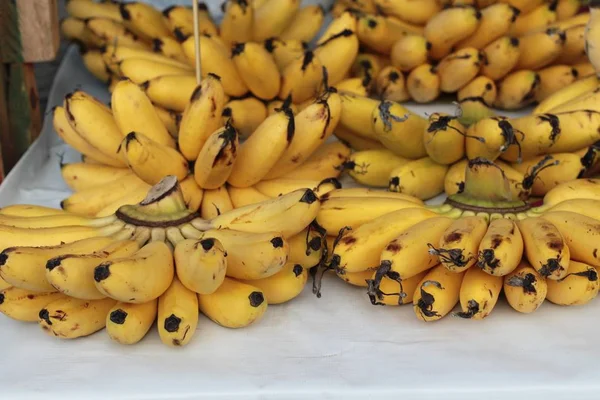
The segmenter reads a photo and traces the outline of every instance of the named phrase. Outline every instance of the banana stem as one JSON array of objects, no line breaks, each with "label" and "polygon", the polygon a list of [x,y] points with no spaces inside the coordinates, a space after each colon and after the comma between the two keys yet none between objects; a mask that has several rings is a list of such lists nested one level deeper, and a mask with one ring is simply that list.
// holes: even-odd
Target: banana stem
[{"label": "banana stem", "polygon": [[152,228],[151,233],[151,241],[153,242],[158,241],[165,242],[166,236],[165,229],[163,228]]},{"label": "banana stem", "polygon": [[150,228],[144,227],[141,227],[137,228],[134,236],[134,240],[138,243],[140,247],[144,246],[150,239],[151,235],[151,231]]},{"label": "banana stem", "polygon": [[101,236],[111,236],[120,231],[125,225],[125,223],[121,221],[116,221],[111,224],[100,228],[99,227],[99,231]]},{"label": "banana stem", "polygon": [[177,244],[184,240],[185,240],[185,238],[182,234],[179,228],[175,227],[174,227],[167,228],[166,233],[167,240],[174,246],[177,246]]},{"label": "banana stem", "polygon": [[201,218],[197,218],[190,221],[191,225],[195,228],[201,231],[205,231],[213,228],[212,224],[208,221]]},{"label": "banana stem", "polygon": [[103,227],[111,224],[117,220],[118,219],[116,215],[115,214],[104,217],[94,218],[90,220],[89,225],[93,227]]},{"label": "banana stem", "polygon": [[186,224],[179,227],[179,228],[184,237],[188,239],[198,239],[202,237],[202,231],[197,230],[197,229],[190,224]]},{"label": "banana stem", "polygon": [[118,241],[121,240],[126,240],[130,239],[135,233],[136,229],[135,225],[125,224],[122,229],[118,232],[110,236],[114,239]]}]

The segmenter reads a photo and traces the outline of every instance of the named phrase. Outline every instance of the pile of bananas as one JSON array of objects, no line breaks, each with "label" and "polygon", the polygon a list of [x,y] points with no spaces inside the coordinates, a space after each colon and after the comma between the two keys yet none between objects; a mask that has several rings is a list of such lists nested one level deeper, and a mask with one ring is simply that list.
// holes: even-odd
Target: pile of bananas
[{"label": "pile of bananas", "polygon": [[[344,189],[332,191],[326,195],[317,217],[318,224],[327,230],[329,253],[327,270],[332,270],[342,279],[352,285],[365,287],[372,304],[393,306],[412,303],[416,316],[423,321],[436,321],[447,315],[460,303],[461,310],[453,315],[465,318],[482,319],[491,313],[502,291],[511,307],[522,313],[530,313],[538,309],[545,300],[558,305],[582,305],[596,297],[600,285],[597,272],[600,262],[598,243],[600,236],[600,179],[579,179],[559,185],[545,195],[543,204],[533,208],[530,203],[513,198],[509,181],[501,168],[492,162],[477,158],[467,164],[464,191],[449,197],[444,205],[433,207],[424,205],[416,199],[401,194],[365,189]],[[332,236],[339,228],[339,236]]]},{"label": "pile of bananas", "polygon": [[301,293],[307,281],[308,269],[320,263],[325,248],[323,230],[312,223],[320,207],[320,202],[313,190],[305,189],[224,213],[209,220],[203,219],[194,211],[187,208],[176,177],[167,176],[152,188],[139,204],[120,207],[116,213],[106,217],[90,218],[51,208],[17,205],[4,208],[0,211],[0,254],[0,312],[18,321],[36,321],[45,332],[58,338],[69,339],[87,336],[105,328],[111,339],[123,344],[135,344],[145,336],[155,321],[162,342],[170,346],[185,346],[194,336],[200,312],[219,325],[230,328],[246,327],[261,320],[269,305],[287,302]]}]

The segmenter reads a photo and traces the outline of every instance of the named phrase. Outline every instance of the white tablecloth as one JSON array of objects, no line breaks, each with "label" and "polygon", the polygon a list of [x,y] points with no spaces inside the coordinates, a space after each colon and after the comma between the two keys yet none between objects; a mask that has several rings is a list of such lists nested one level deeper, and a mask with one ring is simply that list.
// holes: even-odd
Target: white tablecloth
[{"label": "white tablecloth", "polygon": [[[46,336],[36,324],[21,323],[0,316],[0,399],[59,399],[63,400],[124,399],[213,399],[217,398],[272,399],[424,399],[490,400],[511,398],[536,399],[600,399],[599,337],[600,323],[595,322],[600,312],[600,301],[581,307],[564,308],[546,303],[534,314],[523,315],[511,310],[503,300],[485,321],[472,321],[449,317],[434,323],[424,323],[416,320],[411,307],[375,307],[370,304],[363,288],[350,287],[334,276],[324,278],[322,299],[315,298],[308,287],[300,297],[287,304],[270,307],[261,323],[242,330],[223,329],[202,316],[195,337],[186,348],[168,348],[161,344],[155,329],[139,344],[129,347],[112,343],[104,331],[87,338],[66,341]],[[60,141],[52,131],[51,118],[47,118],[41,138],[35,143],[0,187],[0,207],[15,202],[55,206],[70,193],[59,174],[59,163],[78,161],[80,157]],[[50,106],[60,104],[65,94],[78,86],[107,102],[110,97],[105,88],[86,71],[75,48],[71,48],[65,57],[49,100]],[[452,105],[435,105],[414,108],[422,112],[453,111]]]}]

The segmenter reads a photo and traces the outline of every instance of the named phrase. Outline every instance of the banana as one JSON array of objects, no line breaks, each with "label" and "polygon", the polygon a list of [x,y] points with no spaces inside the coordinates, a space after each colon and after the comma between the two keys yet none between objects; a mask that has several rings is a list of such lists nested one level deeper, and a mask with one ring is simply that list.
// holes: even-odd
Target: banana
[{"label": "banana", "polygon": [[338,83],[334,86],[339,93],[343,94],[348,93],[364,97],[368,97],[367,88],[363,83],[365,83],[363,79],[359,78],[350,78],[343,80]]},{"label": "banana", "polygon": [[278,36],[289,26],[300,7],[301,0],[266,0],[263,4],[254,9],[253,30],[253,40],[257,42],[263,41],[269,38]]},{"label": "banana", "polygon": [[[145,92],[148,97],[154,104],[164,108],[178,112],[183,112],[189,103],[193,93],[197,86],[195,77],[191,76],[180,76],[176,75],[172,76],[168,75],[152,79],[142,84],[141,87]],[[177,91],[172,89],[177,87]]]},{"label": "banana", "polygon": [[535,268],[540,275],[546,278],[556,280],[563,278],[567,273],[570,257],[570,252],[566,241],[563,237],[558,229],[550,222],[544,219],[537,217],[529,217],[516,223],[522,235],[527,259],[531,266]]},{"label": "banana", "polygon": [[[470,126],[478,122],[483,119],[493,117],[497,115],[495,111],[488,105],[482,97],[467,97],[459,101],[457,105],[459,110],[458,117],[458,121],[465,126]],[[496,95],[495,91],[493,95]]]},{"label": "banana", "polygon": [[457,273],[451,272],[441,265],[438,265],[430,270],[423,278],[416,288],[413,299],[413,309],[418,319],[427,322],[435,321],[441,319],[451,311],[459,301],[460,295],[460,290],[464,275],[464,273]]},{"label": "banana", "polygon": [[31,322],[37,321],[40,310],[52,302],[66,297],[62,293],[52,292],[35,292],[15,287],[10,287],[0,291],[0,312],[8,317],[18,321]]},{"label": "banana", "polygon": [[552,303],[566,306],[587,304],[597,296],[600,285],[598,279],[597,270],[593,267],[586,264],[570,260],[568,274],[563,278],[557,281],[551,280],[547,280],[547,293],[546,298]]},{"label": "banana", "polygon": [[424,146],[422,133],[427,125],[427,120],[411,112],[399,104],[388,101],[383,101],[374,109],[371,116],[372,122],[372,129],[376,136],[383,145],[397,154],[405,158],[416,159],[423,157],[427,154]]},{"label": "banana", "polygon": [[543,202],[544,206],[554,206],[568,200],[579,199],[585,199],[600,200],[600,179],[579,179],[577,180],[560,184],[548,192],[544,197]]},{"label": "banana", "polygon": [[168,110],[158,106],[154,106],[155,111],[161,121],[169,133],[173,138],[177,138],[179,129],[179,123],[181,116],[178,112]]},{"label": "banana", "polygon": [[199,187],[205,189],[216,189],[222,186],[227,180],[233,168],[237,154],[237,149],[239,145],[237,132],[229,123],[210,135],[199,154],[194,166],[194,178]]},{"label": "banana", "polygon": [[495,82],[491,79],[485,76],[478,76],[459,90],[457,96],[458,101],[463,105],[462,102],[469,99],[477,98],[482,99],[485,105],[491,106],[495,102],[497,95],[497,88]]},{"label": "banana", "polygon": [[478,75],[482,61],[482,55],[480,51],[474,48],[464,48],[443,58],[436,68],[438,74],[440,78],[440,88],[442,92],[452,93],[458,91],[472,80]]},{"label": "banana", "polygon": [[122,80],[115,85],[111,100],[111,106],[114,118],[122,134],[126,135],[133,131],[144,134],[148,138],[162,146],[175,147],[175,142],[158,116],[149,98],[140,87],[128,80]]},{"label": "banana", "polygon": [[411,98],[418,103],[428,103],[438,98],[440,94],[440,78],[437,73],[435,68],[430,64],[422,64],[414,69],[408,74],[406,84],[407,90]]},{"label": "banana", "polygon": [[497,3],[481,9],[481,21],[476,31],[469,37],[459,42],[455,47],[458,49],[469,48],[482,49],[492,42],[508,33],[512,25],[521,13],[519,9],[509,4]]},{"label": "banana", "polygon": [[13,287],[13,285],[7,282],[0,277],[0,291]]},{"label": "banana", "polygon": [[581,24],[572,27],[564,31],[565,39],[560,55],[554,60],[554,63],[571,65],[575,64],[588,62],[588,60],[585,51],[585,24]]},{"label": "banana", "polygon": [[520,69],[536,70],[549,65],[561,54],[566,38],[565,32],[554,28],[550,28],[542,32],[533,33],[520,37],[520,54],[519,59],[515,68]]},{"label": "banana", "polygon": [[[95,201],[101,204],[90,204],[90,206],[100,206],[99,210],[95,213],[91,213],[90,210],[83,209],[82,214],[98,217],[107,217],[115,214],[116,212],[121,206],[126,205],[136,204],[142,201],[146,196],[150,186],[142,181],[138,177],[138,182],[142,183],[123,192],[120,192],[118,196],[107,203]],[[91,195],[95,193],[97,195],[100,190],[86,190],[86,195]],[[82,203],[75,207],[85,207]],[[83,201],[87,196],[82,196]]]},{"label": "banana", "polygon": [[281,304],[289,301],[301,294],[306,284],[308,277],[308,273],[306,268],[299,264],[287,263],[281,271],[269,277],[257,280],[241,281],[240,282],[256,287],[262,291],[266,299],[268,304]]},{"label": "banana", "polygon": [[508,73],[514,69],[520,57],[520,40],[515,37],[504,36],[489,44],[482,50],[483,54],[483,62],[481,68],[481,74],[495,81],[497,81],[505,77]]},{"label": "banana", "polygon": [[466,128],[454,117],[447,114],[438,113],[434,113],[429,116],[429,121],[428,125],[423,132],[423,140],[426,151],[430,159],[438,164],[453,164],[463,158],[465,153]]},{"label": "banana", "polygon": [[119,22],[106,18],[92,17],[85,20],[85,26],[92,34],[104,43],[109,44],[117,43],[120,46],[125,46],[138,49],[145,49],[149,50],[149,45],[142,41],[122,24]]},{"label": "banana", "polygon": [[97,50],[89,50],[82,53],[82,57],[84,64],[89,71],[98,79],[104,83],[108,83],[110,79],[110,72],[107,68],[103,61],[101,52]]},{"label": "banana", "polygon": [[488,221],[481,217],[473,216],[471,217],[463,217],[453,222],[447,229],[436,243],[438,247],[430,246],[430,253],[437,255],[441,264],[449,270],[453,272],[462,272],[468,269],[476,263],[479,247],[488,229]]},{"label": "banana", "polygon": [[259,322],[267,309],[267,300],[265,295],[262,290],[257,287],[231,279],[227,278],[215,293],[204,295],[198,295],[199,304],[199,308],[201,312],[214,322],[224,327],[231,328],[242,328]]},{"label": "banana", "polygon": [[392,47],[390,57],[392,65],[398,68],[402,71],[409,72],[421,65],[427,63],[428,59],[428,53],[431,47],[431,45],[424,36],[416,35],[406,35],[397,40]]},{"label": "banana", "polygon": [[198,298],[196,293],[187,288],[175,277],[172,281],[169,287],[158,299],[157,324],[160,339],[166,346],[185,346],[195,334],[199,316],[198,309]]},{"label": "banana", "polygon": [[[200,38],[201,58],[201,73],[204,82],[208,76],[219,77],[225,94],[232,96],[242,96],[248,92],[248,88],[242,79],[233,61],[230,57],[231,50],[219,43],[215,36],[202,35]],[[189,60],[194,62],[195,58],[195,45],[194,38],[190,36],[182,45],[185,53]]]},{"label": "banana", "polygon": [[356,33],[357,27],[357,15],[351,10],[344,10],[339,16],[335,16],[325,28],[323,32],[318,36],[316,43],[317,46],[320,45],[329,40],[340,32],[344,30],[350,30]]},{"label": "banana", "polygon": [[316,218],[317,223],[325,229],[329,235],[335,235],[343,228],[348,227],[355,229],[364,224],[374,219],[389,213],[407,208],[422,207],[419,205],[409,200],[389,198],[371,198],[368,200],[369,208],[364,207],[365,203],[365,199],[361,197],[335,197],[324,200]]},{"label": "banana", "polygon": [[164,177],[168,175],[174,175],[180,180],[184,180],[188,173],[188,162],[179,152],[172,148],[158,143],[139,132],[129,132],[123,140],[120,150],[127,161],[127,163],[131,170],[144,181],[153,185],[157,183]]},{"label": "banana", "polygon": [[224,87],[221,83],[220,78],[214,75],[208,75],[194,91],[186,108],[181,119],[178,140],[179,148],[183,155],[188,160],[196,160],[208,137],[219,128],[221,120],[221,116],[226,102],[225,98]]},{"label": "banana", "polygon": [[478,268],[470,268],[465,274],[461,284],[459,298],[462,311],[454,314],[463,318],[479,320],[483,319],[491,313],[497,302],[503,286],[503,278],[499,276],[493,276],[486,273]]},{"label": "banana", "polygon": [[202,220],[196,227],[203,230],[207,227],[218,229],[227,228],[247,232],[281,232],[284,237],[288,238],[298,233],[307,227],[315,218],[320,207],[320,201],[314,192],[310,189],[300,189],[295,191],[267,201],[238,208],[221,214],[208,222]]},{"label": "banana", "polygon": [[389,66],[382,69],[377,77],[375,84],[376,93],[381,99],[398,102],[403,102],[409,100],[410,96],[406,88],[404,76],[400,70],[393,66]]},{"label": "banana", "polygon": [[254,9],[248,0],[231,0],[223,3],[223,9],[224,13],[219,29],[220,37],[227,43],[242,43],[252,40],[253,34],[253,29]]},{"label": "banana", "polygon": [[88,336],[106,327],[106,316],[111,309],[116,303],[114,299],[86,300],[64,297],[55,300],[45,306],[39,312],[38,322],[40,326],[48,335],[64,339],[72,339],[80,337]]},{"label": "banana", "polygon": [[357,26],[357,35],[361,44],[378,53],[385,55],[390,55],[392,47],[396,41],[404,35],[395,36],[394,31],[388,29],[388,25],[384,17],[382,16],[372,14],[370,15],[366,14],[358,17]]},{"label": "banana", "polygon": [[[233,186],[242,187],[248,187],[257,183],[266,177],[281,157],[285,154],[287,149],[293,141],[295,130],[294,117],[291,110],[284,104],[281,109],[274,114],[266,118],[256,130],[241,146],[239,150],[237,159],[227,182]],[[263,152],[265,148],[269,149],[268,155]]]},{"label": "banana", "polygon": [[86,48],[99,48],[106,43],[100,38],[94,35],[87,27],[84,20],[82,20],[72,17],[65,17],[60,23],[60,31],[63,37],[69,40],[79,43]]},{"label": "banana", "polygon": [[[191,7],[187,7],[174,5],[163,10],[163,15],[166,23],[175,38],[181,42],[194,35],[194,22],[193,11]],[[199,33],[202,34],[217,35],[218,31],[217,27],[211,17],[207,7],[205,3],[199,3],[199,12],[198,19]]]},{"label": "banana", "polygon": [[319,59],[315,57],[313,51],[307,51],[303,57],[292,61],[286,66],[281,76],[282,79],[278,97],[283,98],[291,97],[293,103],[301,103],[315,97],[318,93],[319,87],[323,78],[323,69]]},{"label": "banana", "polygon": [[359,41],[355,31],[349,29],[345,29],[338,32],[326,40],[320,43],[314,52],[316,57],[320,60],[321,64],[326,68],[328,75],[328,83],[334,85],[343,80],[349,72],[356,57],[359,51]]},{"label": "banana", "polygon": [[90,254],[73,254],[65,253],[47,260],[45,275],[47,282],[57,290],[71,297],[82,299],[93,300],[105,298],[106,296],[98,291],[95,286],[93,276],[95,267],[104,261],[133,255],[140,247],[140,243],[133,240],[123,240],[111,244],[100,250]]},{"label": "banana", "polygon": [[93,2],[69,1],[66,5],[66,12],[72,17],[84,20],[96,17],[110,19],[118,22],[122,22],[122,17],[119,9],[119,5],[111,2]]},{"label": "banana", "polygon": [[205,190],[200,209],[200,214],[203,219],[211,219],[221,214],[232,210],[234,207],[232,203],[227,190],[225,186],[223,186],[213,190]]},{"label": "banana", "polygon": [[300,265],[306,270],[319,265],[322,261],[324,254],[326,254],[326,241],[325,236],[326,232],[318,224],[313,223],[307,229],[288,239],[289,251],[288,264],[292,262],[292,269],[294,265]]},{"label": "banana", "polygon": [[394,169],[390,174],[389,183],[389,190],[407,194],[418,198],[424,200],[432,198],[443,192],[444,188],[444,180],[449,165],[437,164],[430,157],[425,157],[420,159],[411,161]]},{"label": "banana", "polygon": [[553,114],[566,113],[566,112],[586,110],[599,112],[600,108],[596,104],[600,97],[600,88],[596,87],[595,89],[585,92],[572,99],[561,104],[553,108],[549,111]]},{"label": "banana", "polygon": [[512,110],[522,108],[534,102],[540,87],[540,77],[537,72],[530,70],[520,70],[507,75],[504,79],[498,83],[498,94],[494,106],[504,110]]},{"label": "banana", "polygon": [[124,168],[117,168],[106,165],[98,164],[80,163],[61,164],[61,175],[69,188],[74,191],[78,191],[88,189],[97,186],[101,186],[106,183],[111,182],[121,177],[131,174],[131,170]]},{"label": "banana", "polygon": [[578,13],[582,5],[582,0],[559,0],[556,8],[557,16],[558,21],[563,21],[573,17]]},{"label": "banana", "polygon": [[335,129],[334,134],[340,141],[344,143],[351,148],[358,151],[381,149],[386,149],[379,141],[368,138],[355,133],[349,129],[340,125]]},{"label": "banana", "polygon": [[124,26],[142,39],[146,41],[165,36],[170,36],[171,33],[160,12],[150,5],[142,2],[133,2],[129,3],[123,3],[119,4],[119,9],[123,22]]},{"label": "banana", "polygon": [[373,2],[377,8],[384,14],[393,16],[409,23],[420,25],[427,23],[432,18],[441,11],[442,8],[436,0],[427,0],[423,1],[415,0],[402,0],[398,1],[390,0],[374,0]]},{"label": "banana", "polygon": [[12,216],[19,217],[39,217],[53,215],[64,215],[67,213],[60,209],[53,208],[49,207],[30,204],[13,204],[0,208],[0,215]]},{"label": "banana", "polygon": [[267,200],[272,198],[266,195],[265,195],[257,190],[253,187],[243,188],[237,188],[233,186],[228,186],[227,189],[233,208],[239,208],[247,205],[254,204]]},{"label": "banana", "polygon": [[173,256],[169,247],[164,242],[157,241],[147,244],[130,257],[120,258],[106,261],[95,267],[93,275],[97,289],[103,294],[113,299],[130,303],[144,303],[157,298],[167,290],[174,276],[174,267]]},{"label": "banana", "polygon": [[524,260],[519,265],[516,270],[504,277],[504,282],[503,287],[505,296],[510,306],[517,311],[523,313],[530,313],[535,311],[541,306],[547,295],[548,286],[546,279],[542,276]]},{"label": "banana", "polygon": [[380,198],[386,198],[406,200],[418,205],[424,205],[423,201],[415,197],[400,193],[374,189],[359,187],[355,187],[353,188],[347,188],[334,190],[322,196],[322,200],[343,197],[348,197],[371,198],[375,197]]},{"label": "banana", "polygon": [[140,85],[149,80],[163,76],[171,75],[184,76],[192,76],[193,74],[191,70],[168,64],[151,60],[139,58],[131,58],[122,61],[119,65],[121,75]]},{"label": "banana", "polygon": [[361,287],[368,287],[368,283],[369,279],[373,276],[373,270],[365,270],[367,271],[355,272],[357,273],[343,272],[345,273],[336,272],[336,276],[338,277],[347,283],[354,286]]},{"label": "banana", "polygon": [[588,23],[590,19],[590,12],[582,12],[570,18],[560,21],[555,22],[549,25],[549,27],[556,27],[560,29],[565,30],[578,25],[584,25]]},{"label": "banana", "polygon": [[[164,64],[184,70],[188,71],[191,75],[193,70],[189,63],[173,59],[164,55],[144,49],[131,48],[123,45],[107,45],[102,52],[103,59],[107,67],[115,74],[121,74],[120,66],[122,62],[133,59],[151,61],[160,66]],[[152,65],[152,63],[148,63],[147,65]]]},{"label": "banana", "polygon": [[422,35],[424,30],[424,26],[420,25],[411,24],[406,22],[401,19],[391,16],[385,16],[385,19],[388,26],[388,30],[396,37],[399,37],[409,35]]},{"label": "banana", "polygon": [[346,272],[359,272],[377,268],[380,263],[380,256],[387,244],[407,229],[420,222],[438,215],[432,211],[422,208],[405,208],[400,210],[391,212],[375,218],[353,230],[347,232],[342,235],[334,250],[331,263],[333,268],[342,274]]},{"label": "banana", "polygon": [[339,126],[335,131],[339,131],[345,129],[364,138],[374,140],[378,140],[373,129],[371,118],[380,103],[376,100],[368,97],[360,96],[348,93],[344,93],[341,97],[342,103],[342,109]]},{"label": "banana", "polygon": [[573,260],[585,263],[595,267],[600,267],[600,257],[597,250],[597,239],[600,233],[600,224],[597,220],[587,216],[567,211],[546,212],[542,218],[556,228],[566,243],[567,248]]},{"label": "banana", "polygon": [[154,52],[181,62],[183,63],[187,63],[189,62],[181,44],[175,39],[169,36],[163,36],[152,40],[152,49]]},{"label": "banana", "polygon": [[511,28],[510,34],[514,36],[522,36],[528,33],[542,30],[557,21],[557,12],[556,14],[557,1],[552,1],[550,2],[544,2],[533,9],[529,12],[522,11]]},{"label": "banana", "polygon": [[304,42],[311,42],[315,37],[321,28],[324,19],[325,11],[321,5],[307,5],[300,8],[288,25],[279,36],[280,39],[285,40],[296,40]]},{"label": "banana", "polygon": [[582,62],[584,63],[580,63],[572,65],[572,67],[576,70],[579,77],[584,77],[581,80],[584,78],[590,77],[595,75],[595,71],[593,66],[591,63],[587,62]]},{"label": "banana", "polygon": [[[383,273],[394,280],[399,281],[410,278],[439,264],[439,260],[437,254],[428,251],[428,243],[438,243],[446,230],[453,223],[453,219],[442,216],[432,218],[427,219],[416,224],[407,229],[387,244],[383,251],[381,252],[379,272]],[[373,286],[378,287],[377,276]]]},{"label": "banana", "polygon": [[351,150],[347,145],[339,141],[334,141],[322,145],[304,162],[292,171],[282,176],[283,179],[314,180],[322,181],[330,178],[337,178],[343,170],[344,163],[348,160]]},{"label": "banana", "polygon": [[540,79],[540,86],[536,94],[536,101],[540,103],[560,90],[567,87],[577,81],[578,77],[578,73],[576,69],[567,65],[554,65],[538,71]]},{"label": "banana", "polygon": [[106,318],[106,329],[109,336],[112,340],[122,344],[135,344],[142,340],[152,326],[157,316],[157,300],[152,300],[145,303],[136,304],[121,302],[117,302],[110,310]]},{"label": "banana", "polygon": [[281,74],[291,62],[297,59],[302,58],[307,48],[306,44],[298,40],[284,40],[276,38],[271,38],[264,41],[264,46],[267,51],[272,54],[274,60]]},{"label": "banana", "polygon": [[474,34],[477,30],[480,24],[481,18],[481,12],[474,7],[466,6],[460,6],[458,7],[450,7],[441,11],[428,20],[425,26],[423,34],[431,46],[429,53],[430,57],[435,60],[439,60],[451,53],[451,49],[458,43]]},{"label": "banana", "polygon": [[264,179],[271,179],[278,178],[294,170],[299,165],[309,158],[332,134],[339,121],[342,108],[340,96],[336,93],[327,93],[322,99],[312,104],[299,113],[294,118],[294,133],[290,143],[279,158],[264,177]]},{"label": "banana", "polygon": [[226,122],[230,120],[231,125],[236,129],[241,137],[246,138],[250,136],[256,129],[267,117],[267,109],[264,103],[253,97],[248,97],[248,98],[237,100],[232,100],[225,105],[222,114],[222,123],[224,126]]},{"label": "banana", "polygon": [[600,69],[600,45],[598,45],[598,37],[600,34],[600,30],[598,22],[600,15],[598,4],[590,4],[590,15],[589,20],[586,24],[584,37],[585,43],[585,51],[588,58],[596,71],[596,75]]},{"label": "banana", "polygon": [[287,194],[300,189],[309,189],[313,190],[316,196],[320,198],[332,190],[339,189],[342,185],[335,179],[326,179],[322,181],[293,179],[285,178],[277,178],[275,179],[261,181],[254,186],[258,191],[272,198]]},{"label": "banana", "polygon": [[379,149],[375,150],[369,150],[354,152],[349,158],[347,162],[343,164],[344,170],[347,170],[350,176],[358,183],[369,186],[382,187],[388,187],[389,181],[390,173],[396,168],[410,161],[405,158],[401,157],[386,149]]},{"label": "banana", "polygon": [[543,196],[550,190],[562,183],[571,181],[581,176],[585,169],[581,162],[581,158],[577,155],[572,153],[558,153],[545,156],[538,156],[520,163],[513,164],[512,167],[526,176],[529,175],[534,175],[532,189],[531,193],[535,196]]},{"label": "banana", "polygon": [[507,275],[517,268],[522,257],[524,245],[521,233],[515,222],[509,219],[493,219],[489,224],[488,228],[479,246],[477,260],[477,266],[490,275],[501,276]]},{"label": "banana", "polygon": [[261,44],[252,42],[234,44],[232,51],[232,58],[242,80],[248,87],[251,92],[257,97],[264,100],[268,100],[277,96],[281,88],[281,79],[279,71],[275,62],[272,56]]},{"label": "banana", "polygon": [[[289,104],[289,101],[285,101],[277,99],[267,102],[267,117],[276,114],[278,110],[282,109],[284,104],[291,109],[293,115],[296,115],[300,110],[299,106],[293,104]],[[314,102],[311,98],[311,100],[307,102],[309,104],[303,103],[302,105],[308,106]]]},{"label": "banana", "polygon": [[590,218],[600,220],[600,214],[598,206],[600,206],[600,201],[594,199],[576,198],[574,199],[566,200],[552,206],[542,206],[531,210],[536,214],[541,213],[550,212],[564,211],[573,212],[586,216]]},{"label": "banana", "polygon": [[452,165],[450,165],[445,177],[444,182],[444,188],[445,194],[449,196],[463,191],[465,183],[466,169],[468,164],[468,160],[469,159],[465,158]]},{"label": "banana", "polygon": [[[422,280],[428,271],[424,271],[410,278],[404,279],[399,282],[385,276],[381,279],[377,293],[369,295],[372,304],[377,305],[381,305],[394,306],[412,303],[417,286]],[[371,275],[368,283],[377,277],[377,272],[367,271],[366,272]],[[344,275],[342,275],[343,279],[351,275],[349,272]],[[364,275],[365,272],[360,273],[356,273],[356,275]],[[395,291],[399,289],[396,293]]]},{"label": "banana", "polygon": [[[109,108],[98,100],[82,91],[78,90],[66,96],[64,108],[67,120],[72,129],[84,140],[90,145],[108,158],[117,158],[119,144],[123,137],[117,125]],[[119,165],[115,161],[111,165]],[[95,153],[89,155],[93,158]],[[55,118],[60,114],[55,113]]]}]

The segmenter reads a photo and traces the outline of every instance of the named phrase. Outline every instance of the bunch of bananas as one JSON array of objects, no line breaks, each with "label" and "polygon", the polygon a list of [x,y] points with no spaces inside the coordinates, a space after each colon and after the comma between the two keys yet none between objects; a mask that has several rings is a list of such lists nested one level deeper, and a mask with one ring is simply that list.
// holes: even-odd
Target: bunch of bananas
[{"label": "bunch of bananas", "polygon": [[600,286],[597,273],[600,262],[597,243],[600,236],[600,179],[580,179],[560,184],[546,194],[541,205],[533,208],[531,203],[514,198],[508,178],[499,166],[488,160],[478,158],[468,162],[465,170],[466,178],[463,192],[449,196],[445,204],[438,206],[425,206],[418,200],[402,194],[366,189],[348,189],[334,190],[326,195],[316,220],[328,233],[328,264],[324,271],[332,270],[342,279],[350,284],[367,288],[367,293],[373,305],[398,305],[411,303],[418,318],[424,321],[436,321],[447,315],[460,303],[461,310],[453,315],[465,318],[482,319],[491,313],[502,291],[511,307],[522,313],[532,313],[546,300],[559,305],[582,305],[596,297]]},{"label": "bunch of bananas", "polygon": [[42,329],[52,336],[69,339],[90,335],[106,327],[111,339],[124,344],[137,343],[145,336],[155,321],[162,342],[170,346],[184,346],[191,340],[196,330],[199,311],[219,325],[230,328],[241,328],[260,321],[268,305],[287,302],[299,295],[307,282],[308,269],[320,263],[325,246],[323,230],[313,223],[321,203],[313,190],[306,189],[229,211],[207,221],[186,206],[177,177],[167,176],[150,189],[145,199],[135,205],[124,205],[108,217],[91,218],[41,206],[13,205],[0,210],[0,262],[0,312],[18,321],[37,321]]}]

